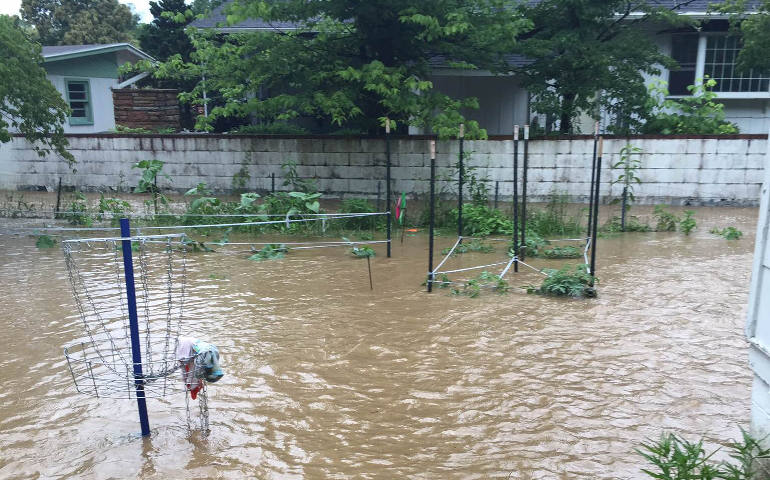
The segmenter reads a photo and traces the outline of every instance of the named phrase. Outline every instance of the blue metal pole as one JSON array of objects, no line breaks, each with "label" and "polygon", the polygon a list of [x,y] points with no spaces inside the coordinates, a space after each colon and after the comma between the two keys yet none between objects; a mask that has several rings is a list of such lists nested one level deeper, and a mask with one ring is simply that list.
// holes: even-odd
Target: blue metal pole
[{"label": "blue metal pole", "polygon": [[140,340],[137,311],[131,241],[125,238],[131,237],[129,220],[123,217],[120,221],[121,235],[124,239],[122,245],[127,302],[128,308],[133,369],[136,393],[142,437],[150,435],[149,423],[145,395],[140,346]]}]

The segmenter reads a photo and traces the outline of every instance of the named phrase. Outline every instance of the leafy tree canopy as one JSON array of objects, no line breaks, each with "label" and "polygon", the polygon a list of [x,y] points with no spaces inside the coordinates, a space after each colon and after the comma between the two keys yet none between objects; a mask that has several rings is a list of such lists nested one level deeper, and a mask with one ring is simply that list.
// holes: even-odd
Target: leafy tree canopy
[{"label": "leafy tree canopy", "polygon": [[53,150],[69,161],[74,162],[72,155],[66,151],[67,141],[63,133],[63,124],[67,117],[69,110],[61,95],[48,80],[45,72],[41,65],[43,61],[39,44],[32,42],[20,28],[18,20],[8,16],[0,15],[0,142],[7,142],[11,140],[10,130],[18,130],[32,143],[42,156]]},{"label": "leafy tree canopy", "polygon": [[737,60],[737,65],[741,71],[756,69],[765,72],[770,72],[770,58],[767,54],[770,49],[770,0],[763,0],[750,15],[747,0],[727,0],[719,4],[715,4],[715,10],[731,15],[731,25],[734,32],[741,35],[743,40],[743,46]]},{"label": "leafy tree canopy", "polygon": [[[204,90],[221,92],[223,104],[213,107],[209,120],[199,119],[200,127],[207,127],[215,118],[252,116],[267,122],[282,121],[298,117],[311,117],[336,127],[353,127],[365,132],[378,132],[387,116],[401,125],[415,125],[445,135],[456,133],[459,124],[464,121],[462,109],[478,107],[474,98],[454,98],[436,91],[428,78],[436,62],[447,62],[451,67],[467,70],[483,69],[507,73],[510,69],[505,57],[513,48],[516,36],[529,28],[531,24],[502,0],[286,0],[279,2],[239,0],[228,8],[228,22],[234,24],[249,18],[259,18],[272,25],[290,21],[299,27],[295,30],[275,30],[253,34],[231,34],[222,39],[211,32],[193,34],[194,51],[191,62],[185,62],[181,55],[173,56],[155,72],[158,78],[181,77],[203,79],[183,98],[200,105]],[[473,121],[465,123],[469,135],[484,136],[485,132]]]},{"label": "leafy tree canopy", "polygon": [[[673,66],[673,61],[661,53],[644,30],[644,25],[670,24],[684,22],[673,11],[662,8],[653,0],[544,0],[540,2],[522,2],[521,12],[533,22],[534,28],[519,38],[516,51],[533,61],[517,70],[523,76],[522,84],[533,96],[533,109],[559,120],[559,128],[562,133],[570,133],[573,129],[573,121],[582,113],[588,113],[598,117],[598,105],[633,126],[649,114],[647,107],[649,97],[643,74],[655,75],[660,73],[657,65]],[[679,6],[686,6],[690,1],[681,1]]]},{"label": "leafy tree canopy", "polygon": [[133,41],[132,32],[137,25],[138,19],[126,5],[121,4],[116,0],[22,0],[21,13],[24,20],[35,27],[43,45],[61,45],[115,43]]}]

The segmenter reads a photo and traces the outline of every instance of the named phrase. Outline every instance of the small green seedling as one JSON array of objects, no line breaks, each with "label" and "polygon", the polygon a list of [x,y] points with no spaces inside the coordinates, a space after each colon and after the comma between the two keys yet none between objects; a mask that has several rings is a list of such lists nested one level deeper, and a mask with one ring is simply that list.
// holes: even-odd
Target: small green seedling
[{"label": "small green seedling", "polygon": [[451,294],[456,295],[467,296],[471,298],[475,298],[479,296],[482,288],[492,288],[499,294],[507,293],[510,289],[509,283],[497,275],[484,271],[481,274],[474,278],[469,280],[460,288],[452,287]]}]

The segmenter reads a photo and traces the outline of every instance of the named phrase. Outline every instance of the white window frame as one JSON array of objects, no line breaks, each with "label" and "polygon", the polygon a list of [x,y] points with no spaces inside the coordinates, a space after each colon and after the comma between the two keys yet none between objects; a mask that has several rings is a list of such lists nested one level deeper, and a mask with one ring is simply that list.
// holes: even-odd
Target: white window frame
[{"label": "white window frame", "polygon": [[[710,32],[706,33],[700,33],[698,41],[698,48],[696,62],[694,85],[698,86],[702,85],[705,71],[706,55],[708,36],[727,36],[727,33],[717,32]],[[770,88],[768,91],[748,92],[713,92],[717,95],[716,99],[755,99],[770,98]],[[689,95],[670,95],[670,98],[685,98]]]}]

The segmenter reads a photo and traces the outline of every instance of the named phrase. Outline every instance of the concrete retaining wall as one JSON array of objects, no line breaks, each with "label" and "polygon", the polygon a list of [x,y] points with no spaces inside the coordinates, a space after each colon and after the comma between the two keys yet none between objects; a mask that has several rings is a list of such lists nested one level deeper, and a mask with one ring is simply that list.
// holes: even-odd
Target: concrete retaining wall
[{"label": "concrete retaining wall", "polygon": [[[0,190],[54,190],[60,176],[64,185],[87,191],[125,191],[136,185],[140,172],[131,168],[136,161],[154,158],[165,162],[164,170],[172,179],[158,178],[162,189],[184,191],[204,181],[216,192],[230,192],[238,188],[255,191],[270,190],[272,173],[280,190],[283,179],[282,163],[295,162],[299,176],[316,178],[319,190],[331,197],[361,196],[374,198],[379,183],[384,193],[385,166],[384,139],[369,138],[196,135],[136,136],[106,134],[102,135],[74,135],[70,137],[70,150],[78,161],[74,173],[65,162],[52,156],[41,159],[20,136],[0,146]],[[759,198],[767,146],[766,138],[758,135],[739,135],[729,137],[605,138],[602,178],[602,195],[619,195],[620,187],[609,183],[621,173],[609,167],[619,160],[619,150],[628,143],[642,149],[641,185],[636,186],[637,202],[642,203],[756,205]],[[534,202],[553,192],[565,192],[577,201],[584,201],[588,194],[593,140],[587,136],[556,139],[532,140],[529,145],[529,192]],[[405,137],[392,139],[393,190],[421,193],[428,191],[429,165],[427,137]],[[465,141],[465,150],[472,153],[470,164],[477,168],[476,174],[490,178],[492,193],[497,180],[502,200],[509,199],[512,193],[512,139],[494,136],[490,141]],[[447,176],[457,159],[458,141],[439,141],[437,162],[439,178]],[[445,181],[436,191],[453,192],[455,187]]]}]

